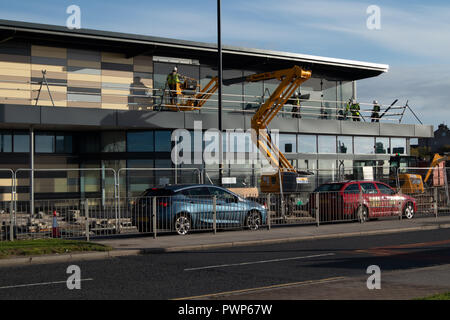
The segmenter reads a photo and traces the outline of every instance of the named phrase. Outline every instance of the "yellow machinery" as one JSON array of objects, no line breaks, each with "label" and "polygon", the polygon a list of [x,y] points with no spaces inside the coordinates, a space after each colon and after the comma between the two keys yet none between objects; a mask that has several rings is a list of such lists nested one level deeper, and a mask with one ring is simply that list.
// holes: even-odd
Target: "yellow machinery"
[{"label": "yellow machinery", "polygon": [[279,149],[272,141],[268,129],[268,125],[285,104],[293,95],[300,85],[311,77],[311,71],[304,70],[298,66],[291,67],[293,68],[251,75],[244,77],[226,80],[222,83],[226,85],[242,82],[255,82],[274,79],[281,81],[279,85],[270,96],[257,110],[251,121],[252,135],[252,140],[264,156],[265,156],[272,166],[278,169],[278,173],[261,176],[261,192],[268,192],[277,193],[297,191],[297,185],[301,184],[308,183],[307,173],[299,173],[291,164]]},{"label": "yellow machinery", "polygon": [[[296,170],[278,148],[271,140],[270,134],[268,132],[268,125],[276,115],[293,95],[300,85],[311,77],[311,71],[304,70],[297,65],[292,68],[269,72],[261,73],[233,79],[223,80],[224,85],[229,85],[242,82],[256,82],[266,80],[276,79],[280,81],[279,85],[265,102],[260,106],[251,120],[252,134],[252,140],[273,167],[278,169],[277,173],[269,175],[263,175],[261,179],[261,191],[278,193],[296,191],[298,185],[309,183],[307,177],[310,173],[301,173]],[[167,107],[175,111],[186,111],[199,110],[205,103],[218,89],[218,77],[213,77],[209,83],[201,90],[193,95],[190,95],[185,102]],[[187,89],[187,81],[190,79],[186,77],[184,82],[177,85],[177,94],[185,98],[188,96],[181,93]]]},{"label": "yellow machinery", "polygon": [[[185,100],[187,100],[183,102],[175,105],[167,105],[168,109],[175,111],[190,111],[197,110],[203,107],[207,100],[217,91],[218,87],[218,77],[213,77],[209,82],[202,90],[198,90],[199,86],[197,80],[187,77],[183,77],[185,81],[181,83],[177,83],[177,87],[175,94]],[[190,91],[197,91],[192,95],[183,94]]]},{"label": "yellow machinery", "polygon": [[[435,154],[430,165],[424,179],[420,172],[412,173],[398,173],[398,181],[402,192],[410,194],[415,194],[424,193],[424,186],[428,181],[432,174],[434,170],[438,170],[434,172],[436,172],[438,177],[432,184],[434,186],[442,186],[447,182],[443,180],[447,180],[445,169],[441,168],[436,168],[440,163],[448,160],[450,158],[447,156],[442,156],[438,154]],[[403,157],[406,167],[410,167],[414,168],[419,169],[416,164],[411,163],[411,161],[416,161],[413,163],[417,163],[417,159],[414,157]],[[400,157],[398,156],[391,159],[391,165],[395,168],[400,168]]]}]

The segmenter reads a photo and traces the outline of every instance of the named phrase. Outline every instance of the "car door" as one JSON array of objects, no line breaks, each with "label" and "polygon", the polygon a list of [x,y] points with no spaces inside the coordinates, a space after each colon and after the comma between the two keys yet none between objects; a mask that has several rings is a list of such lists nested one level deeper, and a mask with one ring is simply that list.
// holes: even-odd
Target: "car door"
[{"label": "car door", "polygon": [[384,184],[380,183],[376,183],[377,186],[379,190],[385,206],[383,213],[385,215],[390,215],[397,214],[399,209],[398,206],[396,196],[396,191]]},{"label": "car door", "polygon": [[358,183],[352,183],[347,185],[343,191],[343,211],[345,215],[350,215],[355,212],[355,211],[358,207],[360,194],[360,188]]},{"label": "car door", "polygon": [[217,222],[218,224],[227,225],[234,224],[239,225],[243,220],[243,215],[246,207],[242,203],[237,196],[220,188],[214,187],[209,187],[210,193],[213,197],[215,194],[217,201],[216,199]]},{"label": "car door", "polygon": [[373,217],[379,216],[383,214],[383,204],[380,193],[379,192],[374,183],[370,182],[361,182],[360,184],[363,195],[363,197],[369,208],[369,216],[375,216]]},{"label": "car door", "polygon": [[187,203],[185,204],[186,210],[190,212],[193,224],[198,228],[206,227],[213,222],[213,204],[211,195],[208,187],[197,187],[193,188],[185,189],[184,194],[188,196],[186,199]]}]

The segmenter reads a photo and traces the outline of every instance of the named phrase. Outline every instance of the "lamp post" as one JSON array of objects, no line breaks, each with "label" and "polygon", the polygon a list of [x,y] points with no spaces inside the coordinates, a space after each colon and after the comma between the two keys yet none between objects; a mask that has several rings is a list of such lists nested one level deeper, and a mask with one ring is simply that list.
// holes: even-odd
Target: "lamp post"
[{"label": "lamp post", "polygon": [[223,131],[222,124],[222,66],[222,54],[221,31],[221,0],[217,0],[217,19],[218,53],[218,118],[219,140],[219,182],[222,186],[223,168],[223,146],[222,129]]}]

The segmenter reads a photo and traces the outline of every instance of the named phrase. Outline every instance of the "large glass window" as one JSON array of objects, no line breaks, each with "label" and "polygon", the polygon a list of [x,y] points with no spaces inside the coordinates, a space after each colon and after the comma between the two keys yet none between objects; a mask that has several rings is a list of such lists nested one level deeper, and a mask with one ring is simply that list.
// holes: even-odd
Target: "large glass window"
[{"label": "large glass window", "polygon": [[158,152],[170,152],[172,148],[171,135],[171,131],[155,131],[155,151]]},{"label": "large glass window", "polygon": [[407,153],[406,146],[406,138],[391,138],[391,142],[392,154],[399,154],[404,155]]},{"label": "large glass window", "polygon": [[336,153],[336,137],[334,136],[319,135],[318,138],[318,153]]},{"label": "large glass window", "polygon": [[317,153],[316,140],[316,136],[314,135],[298,135],[298,147],[297,149],[299,153]]},{"label": "large glass window", "polygon": [[54,134],[50,134],[40,133],[35,135],[35,152],[40,153],[54,153],[55,151],[55,138]]},{"label": "large glass window", "polygon": [[73,151],[73,140],[71,135],[61,135],[57,134],[55,138],[55,152],[58,153],[72,153]]},{"label": "large glass window", "polygon": [[93,132],[89,133],[86,133],[82,135],[81,134],[79,147],[81,153],[95,153],[100,152],[100,136],[98,132]]},{"label": "large glass window", "polygon": [[354,137],[354,153],[357,154],[374,154],[374,137]]},{"label": "large glass window", "polygon": [[322,80],[322,97],[324,101],[322,104],[320,111],[320,119],[334,119],[336,112],[337,102],[336,104],[337,98],[337,87],[336,89],[337,82],[335,81]]},{"label": "large glass window", "polygon": [[[223,85],[223,105],[224,109],[242,110],[243,82],[230,85]],[[223,79],[231,79],[241,77],[243,77],[243,72],[240,70],[223,70]]]},{"label": "large glass window", "polygon": [[294,134],[280,134],[279,137],[279,148],[282,153],[295,153],[297,149],[296,143],[297,143],[296,135]]},{"label": "large glass window", "polygon": [[304,120],[304,118],[315,119],[320,118],[320,112],[322,104],[321,105],[322,95],[322,89],[323,83],[322,79],[316,78],[311,78],[303,83],[300,88],[300,94],[302,95],[309,94],[309,100],[300,102],[302,106],[301,109],[301,116]]},{"label": "large glass window", "polygon": [[[217,76],[217,69],[213,69],[212,67],[202,65],[200,68],[200,84],[202,89],[206,87],[210,82],[212,78]],[[209,98],[203,106],[200,112],[216,112],[218,103],[217,93],[216,93]]]},{"label": "large glass window", "polygon": [[1,133],[0,136],[0,152],[12,152],[12,134],[10,133]]},{"label": "large glass window", "polygon": [[[260,106],[262,102],[263,88],[263,83],[264,82],[261,81],[257,82],[244,82],[244,109],[247,110],[256,110]],[[245,76],[257,73],[256,72],[248,71],[244,71],[244,76]]]},{"label": "large glass window", "polygon": [[378,137],[376,138],[375,147],[375,153],[378,154],[388,154],[390,149],[389,142],[389,138],[384,138]]},{"label": "large glass window", "polygon": [[141,132],[128,132],[127,135],[127,151],[130,152],[153,152],[154,150],[153,133],[152,131],[143,131]]},{"label": "large glass window", "polygon": [[[147,189],[155,185],[154,177],[155,173],[154,170],[127,170],[127,180],[128,194],[131,196],[137,195],[141,193]],[[127,168],[154,168],[154,160],[127,160]]]},{"label": "large glass window", "polygon": [[343,114],[346,103],[353,97],[353,82],[349,81],[342,81],[337,83],[339,83],[339,84],[337,88],[337,100],[339,101],[337,105],[338,109],[338,113],[340,110]]},{"label": "large glass window", "polygon": [[337,153],[344,154],[352,154],[353,152],[353,137],[349,136],[338,136],[337,139]]},{"label": "large glass window", "polygon": [[123,132],[102,132],[101,138],[102,148],[102,152],[124,152],[126,151],[125,144],[125,133]]},{"label": "large glass window", "polygon": [[14,152],[29,152],[30,150],[30,137],[28,133],[15,133],[14,136]]}]

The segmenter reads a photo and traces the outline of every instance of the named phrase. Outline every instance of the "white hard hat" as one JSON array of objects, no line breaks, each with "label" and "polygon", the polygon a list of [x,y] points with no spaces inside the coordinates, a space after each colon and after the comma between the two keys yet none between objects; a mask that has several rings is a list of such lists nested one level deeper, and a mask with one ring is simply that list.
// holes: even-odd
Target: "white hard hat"
[{"label": "white hard hat", "polygon": [[297,97],[299,96],[299,93],[296,91],[295,90],[294,96]]},{"label": "white hard hat", "polygon": [[356,104],[357,100],[356,102],[356,99],[352,99],[352,103],[355,104]]},{"label": "white hard hat", "polygon": [[374,99],[373,104],[378,104],[378,101],[375,100]]},{"label": "white hard hat", "polygon": [[173,72],[177,72],[178,71],[177,67],[174,67],[173,70]]}]

